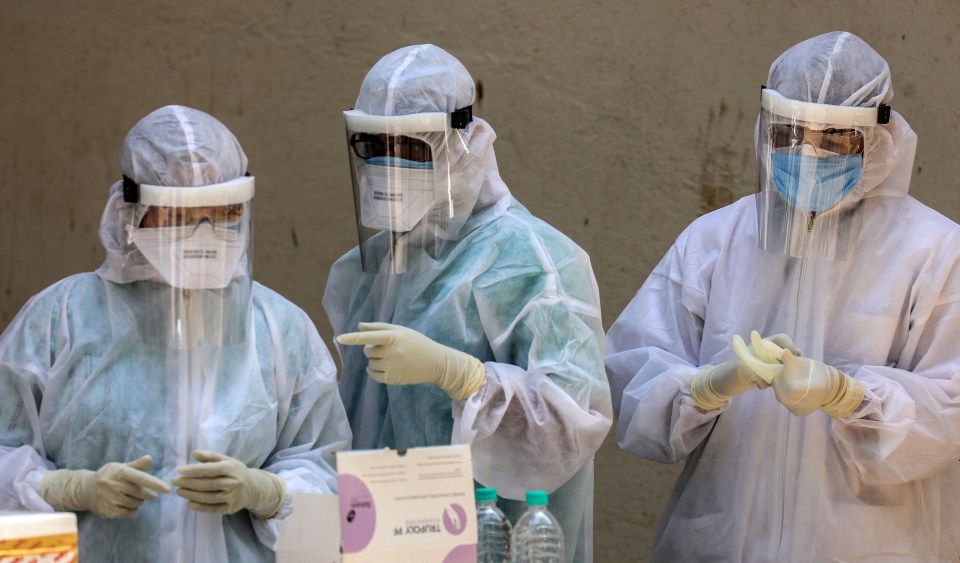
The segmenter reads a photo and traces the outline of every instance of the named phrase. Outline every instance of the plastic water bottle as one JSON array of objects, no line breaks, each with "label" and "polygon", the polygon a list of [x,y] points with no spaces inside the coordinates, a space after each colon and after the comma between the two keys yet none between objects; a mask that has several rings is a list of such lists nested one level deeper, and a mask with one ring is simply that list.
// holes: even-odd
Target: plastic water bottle
[{"label": "plastic water bottle", "polygon": [[496,505],[497,494],[495,488],[479,488],[475,490],[477,505],[477,531],[478,535],[477,558],[477,563],[509,563],[511,556],[510,546],[511,536],[511,525],[509,520],[506,516]]},{"label": "plastic water bottle", "polygon": [[558,521],[547,509],[548,499],[547,493],[543,491],[528,491],[526,497],[527,509],[519,519],[514,529],[512,540],[512,563],[564,563],[564,541],[562,529]]}]

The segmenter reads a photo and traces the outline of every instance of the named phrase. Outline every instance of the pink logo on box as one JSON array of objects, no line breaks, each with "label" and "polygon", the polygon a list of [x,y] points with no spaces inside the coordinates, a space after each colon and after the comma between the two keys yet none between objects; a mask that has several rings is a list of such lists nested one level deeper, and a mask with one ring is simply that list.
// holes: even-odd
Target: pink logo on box
[{"label": "pink logo on box", "polygon": [[444,558],[443,563],[475,563],[477,560],[477,550],[475,544],[470,544],[468,545],[462,545],[455,548]]},{"label": "pink logo on box", "polygon": [[341,514],[342,546],[345,553],[352,553],[361,551],[369,544],[373,537],[376,526],[376,508],[371,494],[365,483],[356,476],[347,474],[338,475],[340,508]]},{"label": "pink logo on box", "polygon": [[463,507],[457,503],[453,503],[444,510],[442,521],[446,531],[452,535],[460,535],[466,529],[467,523],[466,512]]}]

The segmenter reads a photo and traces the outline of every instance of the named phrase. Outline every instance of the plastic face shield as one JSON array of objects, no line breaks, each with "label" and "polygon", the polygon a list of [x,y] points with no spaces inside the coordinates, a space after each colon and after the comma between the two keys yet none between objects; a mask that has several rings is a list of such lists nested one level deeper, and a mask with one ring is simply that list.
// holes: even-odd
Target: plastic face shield
[{"label": "plastic face shield", "polygon": [[229,285],[234,278],[252,276],[252,234],[254,178],[247,176],[219,184],[197,187],[177,187],[125,184],[125,189],[137,190],[137,194],[131,198],[125,193],[125,200],[135,199],[138,205],[136,224],[127,226],[129,241],[134,244],[170,286],[181,289],[220,289]]},{"label": "plastic face shield", "polygon": [[759,244],[761,248],[795,257],[810,257],[828,260],[842,260],[850,253],[860,231],[859,216],[853,212],[862,198],[864,163],[877,130],[878,118],[888,107],[872,108],[849,107],[801,102],[788,99],[772,89],[766,88],[762,90],[757,144],[760,191],[757,198]]},{"label": "plastic face shield", "polygon": [[450,176],[450,153],[447,142],[460,142],[458,132],[451,127],[451,114],[439,112],[394,116],[373,116],[357,110],[344,111],[359,242],[364,272],[379,273],[386,265],[392,273],[402,273],[416,267],[417,261],[442,241],[446,224],[453,218],[453,197]]}]

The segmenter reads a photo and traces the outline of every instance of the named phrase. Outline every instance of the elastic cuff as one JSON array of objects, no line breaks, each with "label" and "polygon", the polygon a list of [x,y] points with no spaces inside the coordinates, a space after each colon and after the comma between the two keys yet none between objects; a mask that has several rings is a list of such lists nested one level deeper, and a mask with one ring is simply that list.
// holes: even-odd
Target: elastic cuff
[{"label": "elastic cuff", "polygon": [[863,384],[853,378],[847,374],[839,371],[841,383],[840,388],[833,399],[820,408],[831,417],[837,419],[846,417],[855,411],[861,404],[863,400],[865,391]]},{"label": "elastic cuff", "polygon": [[91,509],[85,501],[84,480],[87,476],[92,476],[94,472],[89,470],[78,470],[61,469],[48,471],[42,479],[39,494],[55,511],[83,511]]},{"label": "elastic cuff", "polygon": [[485,368],[482,362],[475,358],[469,358],[475,363],[474,367],[469,371],[464,383],[459,389],[454,392],[448,392],[451,399],[456,401],[465,400],[480,388],[485,376]]},{"label": "elastic cuff", "polygon": [[706,411],[712,411],[720,408],[728,401],[730,397],[718,394],[710,388],[710,376],[717,366],[714,367],[702,370],[696,373],[693,378],[691,384],[691,396],[698,407]]},{"label": "elastic cuff", "polygon": [[254,513],[253,516],[258,519],[263,520],[268,520],[276,517],[279,513],[287,493],[287,488],[284,479],[268,471],[262,470],[274,485],[279,499],[276,503],[272,511],[269,515],[264,516]]}]

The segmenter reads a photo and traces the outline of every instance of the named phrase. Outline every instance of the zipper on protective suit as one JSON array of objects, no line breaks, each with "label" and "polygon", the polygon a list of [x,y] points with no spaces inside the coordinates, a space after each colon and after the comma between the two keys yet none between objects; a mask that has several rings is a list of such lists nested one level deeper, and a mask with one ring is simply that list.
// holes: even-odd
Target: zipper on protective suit
[{"label": "zipper on protective suit", "polygon": [[[799,333],[799,322],[802,309],[807,267],[809,258],[807,248],[813,235],[813,229],[817,214],[811,211],[800,248],[800,256],[801,264],[797,290],[793,337]],[[778,560],[784,559],[782,551],[786,508],[787,500],[786,496],[787,486],[786,463],[784,463],[781,472],[781,507],[780,528],[778,542]],[[790,446],[790,432],[792,424],[792,417],[786,417],[787,429],[784,444],[783,460],[786,460]]]}]

